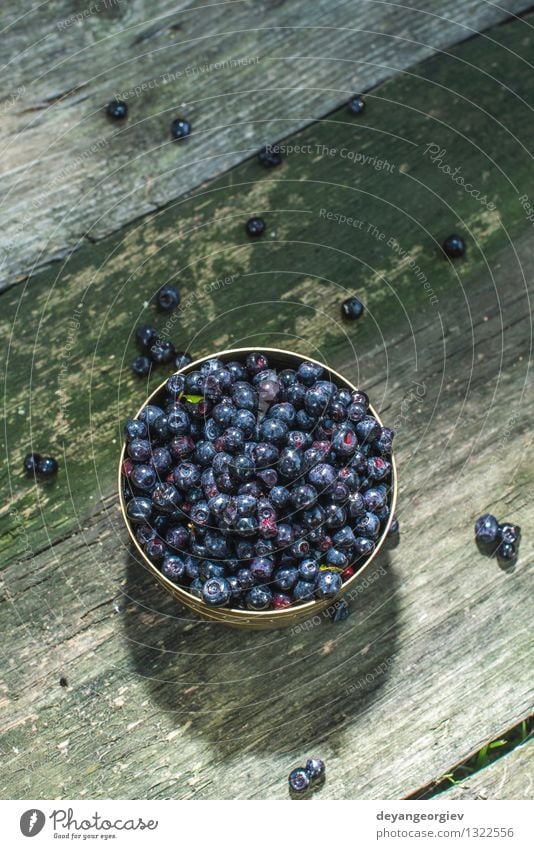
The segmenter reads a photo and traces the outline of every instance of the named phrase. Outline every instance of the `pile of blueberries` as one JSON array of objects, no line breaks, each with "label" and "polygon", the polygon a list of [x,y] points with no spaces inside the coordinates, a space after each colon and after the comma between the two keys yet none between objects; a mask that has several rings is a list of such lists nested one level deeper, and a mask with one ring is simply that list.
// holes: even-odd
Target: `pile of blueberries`
[{"label": "pile of blueberries", "polygon": [[475,521],[475,538],[480,549],[489,556],[496,555],[498,559],[509,564],[514,562],[517,558],[521,536],[521,529],[518,525],[508,522],[499,523],[493,514],[484,514]]},{"label": "pile of blueberries", "polygon": [[252,352],[242,361],[206,360],[198,370],[170,376],[157,402],[146,405],[137,418],[125,423],[126,449],[123,471],[125,511],[138,542],[149,559],[169,579],[210,605],[255,610],[280,609],[315,599],[332,599],[373,551],[390,518],[389,498],[392,481],[392,430],[382,426],[370,412],[367,394],[334,385],[319,364],[303,361],[296,369],[275,370],[263,352]]}]

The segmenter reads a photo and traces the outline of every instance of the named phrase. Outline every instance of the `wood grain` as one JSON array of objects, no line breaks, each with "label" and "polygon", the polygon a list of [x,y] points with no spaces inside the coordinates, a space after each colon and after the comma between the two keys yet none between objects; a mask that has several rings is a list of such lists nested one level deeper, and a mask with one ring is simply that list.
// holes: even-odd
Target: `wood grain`
[{"label": "wood grain", "polygon": [[[374,91],[363,126],[340,112],[290,138],[312,153],[293,153],[274,176],[247,162],[154,216],[79,252],[57,270],[1,294],[3,332],[9,341],[5,367],[5,454],[1,550],[0,619],[5,657],[0,714],[5,771],[0,795],[24,798],[286,798],[286,775],[307,756],[317,753],[327,761],[328,779],[320,798],[399,798],[432,781],[532,711],[532,688],[526,672],[531,655],[532,463],[531,294],[534,275],[534,231],[519,200],[532,172],[528,146],[533,130],[530,75],[518,74],[518,56],[532,49],[521,21],[456,47],[453,57],[436,57]],[[305,631],[244,634],[194,620],[174,604],[130,556],[117,508],[114,482],[122,422],[149,391],[128,374],[132,330],[141,318],[166,326],[147,303],[157,287],[169,277],[180,281],[186,307],[168,331],[178,344],[198,354],[234,344],[280,345],[323,358],[369,392],[379,411],[397,430],[401,538],[352,601],[352,617],[336,626],[323,619]],[[525,531],[518,566],[508,573],[478,553],[473,542],[473,519],[487,510],[520,523]],[[57,452],[63,464],[56,484],[37,488],[20,476],[21,458],[29,447]],[[488,195],[494,211],[466,192],[423,152],[436,139],[447,152],[443,159]],[[467,235],[466,259],[453,265],[441,258],[438,245],[455,228]],[[338,303],[350,291],[362,296],[368,312],[361,324],[340,324]],[[243,236],[243,222],[255,210],[269,222],[265,239],[251,244]],[[328,211],[363,221],[363,229],[327,217]],[[337,153],[317,153],[316,145],[331,147],[334,128]],[[355,162],[339,154],[342,148],[368,157]]]},{"label": "wood grain", "polygon": [[[40,4],[8,0],[2,4],[3,54],[0,147],[3,156],[0,183],[0,287],[7,286],[40,268],[156,209],[255,153],[262,143],[285,137],[336,108],[358,90],[366,90],[416,62],[530,6],[529,0],[503,0],[499,4],[444,0],[407,0],[402,4],[348,0],[325,2],[246,0],[206,4],[197,0],[141,0],[76,3],[54,0]],[[111,125],[102,108],[116,94],[128,100],[131,115],[124,126]],[[193,123],[194,135],[185,145],[172,144],[169,133],[171,120],[184,111]]]},{"label": "wood grain", "polygon": [[483,800],[500,799],[523,800],[531,800],[534,794],[534,747],[531,742],[519,747],[479,772],[446,791],[439,794],[435,797],[435,801],[463,800],[470,799]]}]

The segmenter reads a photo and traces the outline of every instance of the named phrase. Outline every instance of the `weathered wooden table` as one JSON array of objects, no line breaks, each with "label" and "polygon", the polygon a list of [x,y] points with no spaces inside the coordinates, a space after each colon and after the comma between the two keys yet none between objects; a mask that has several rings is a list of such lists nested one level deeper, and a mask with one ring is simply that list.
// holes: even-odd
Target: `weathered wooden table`
[{"label": "weathered wooden table", "polygon": [[[534,16],[518,17],[528,2],[316,3],[232,2],[203,8],[201,3],[108,2],[86,7],[53,0],[41,7],[5,2],[0,225],[1,317],[4,345],[3,507],[1,516],[2,720],[3,798],[286,798],[286,774],[309,754],[325,758],[329,776],[319,798],[399,798],[430,787],[453,767],[531,714],[532,608],[530,603],[533,517],[531,330],[530,296],[534,271],[533,87]],[[134,327],[153,320],[180,346],[198,354],[236,345],[287,347],[323,359],[369,391],[380,413],[397,430],[401,537],[354,593],[351,617],[336,626],[323,619],[306,629],[248,634],[201,622],[170,600],[131,556],[114,486],[123,422],[162,378],[160,371],[146,384],[130,375]],[[533,747],[527,743],[445,794],[444,798],[531,798]],[[485,510],[522,524],[524,537],[517,567],[507,572],[477,552],[472,523]],[[29,449],[54,453],[62,464],[56,483],[37,486],[21,474],[21,460]],[[149,303],[157,287],[178,280],[187,308],[167,323]],[[263,142],[281,139],[290,147],[279,170],[263,171],[252,154]],[[454,264],[442,259],[438,244],[453,230],[466,235],[468,255]],[[130,117],[120,128],[107,122],[101,106],[119,92],[129,100]],[[339,303],[352,292],[366,303],[366,317],[354,325],[340,321]],[[169,122],[185,111],[195,131],[186,145],[170,143]],[[268,224],[266,237],[252,244],[242,227],[250,213],[262,213]],[[343,104],[358,89],[369,89],[363,115],[350,116]]]}]

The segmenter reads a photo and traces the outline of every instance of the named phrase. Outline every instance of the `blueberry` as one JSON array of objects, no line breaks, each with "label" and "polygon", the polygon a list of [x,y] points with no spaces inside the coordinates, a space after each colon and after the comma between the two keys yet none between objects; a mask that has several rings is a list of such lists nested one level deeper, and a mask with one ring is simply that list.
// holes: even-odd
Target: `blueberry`
[{"label": "blueberry", "polygon": [[363,492],[363,500],[366,511],[373,512],[377,512],[386,506],[387,500],[385,492],[377,487],[372,487]]},{"label": "blueberry", "polygon": [[273,593],[272,603],[273,609],[284,609],[291,606],[291,598],[289,595],[282,593]]},{"label": "blueberry", "polygon": [[195,455],[198,453],[201,446],[207,444],[202,442],[197,443],[196,449],[193,439],[188,435],[177,435],[172,437],[168,444],[168,449],[170,453],[175,460],[181,460],[188,459],[195,451]]},{"label": "blueberry", "polygon": [[156,484],[157,480],[157,474],[155,469],[152,465],[142,464],[136,464],[134,467],[130,476],[130,480],[136,488],[146,491],[152,490]]},{"label": "blueberry", "polygon": [[106,108],[106,112],[108,116],[114,120],[123,120],[127,117],[128,113],[128,107],[126,102],[117,99],[113,99],[107,104]]},{"label": "blueberry", "polygon": [[143,438],[147,436],[148,431],[146,423],[138,420],[128,420],[124,426],[124,434],[127,441],[130,441],[136,438]]},{"label": "blueberry", "polygon": [[382,427],[380,436],[373,444],[373,448],[383,454],[391,454],[392,450],[392,444],[394,435],[394,431],[386,427]]},{"label": "blueberry", "polygon": [[252,386],[244,384],[240,382],[232,387],[232,400],[237,408],[248,410],[252,412],[256,412],[258,408],[259,398],[258,393],[254,390]]},{"label": "blueberry", "polygon": [[364,419],[367,413],[366,408],[361,404],[352,402],[347,409],[347,417],[350,421],[355,423],[359,422]]},{"label": "blueberry", "polygon": [[172,140],[181,141],[189,136],[192,128],[190,123],[185,117],[179,117],[172,122],[170,129]]},{"label": "blueberry", "polygon": [[161,569],[161,571],[167,578],[175,583],[180,583],[185,577],[185,563],[183,558],[174,554],[168,554],[164,557]]},{"label": "blueberry", "polygon": [[475,527],[475,536],[477,540],[484,544],[492,544],[497,541],[499,534],[499,525],[496,518],[490,514],[484,514],[476,520]]},{"label": "blueberry", "polygon": [[[325,764],[320,758],[310,758],[306,763],[305,770],[312,782],[319,782],[324,778],[325,772]],[[341,604],[345,602],[338,602]]]},{"label": "blueberry", "polygon": [[257,468],[264,468],[269,467],[277,462],[279,457],[279,452],[277,447],[267,442],[258,442],[253,450],[252,455]]},{"label": "blueberry", "polygon": [[181,525],[169,527],[166,532],[165,539],[170,548],[172,548],[178,551],[185,551],[188,549],[190,542],[190,534],[187,528]]},{"label": "blueberry", "polygon": [[326,516],[324,508],[320,504],[316,504],[308,509],[303,511],[301,515],[301,519],[303,526],[307,529],[314,529],[320,527],[325,522]]},{"label": "blueberry", "polygon": [[336,572],[325,570],[320,572],[315,583],[315,592],[318,598],[322,599],[335,597],[342,587],[342,577]]},{"label": "blueberry", "polygon": [[279,166],[283,160],[280,152],[280,148],[276,145],[265,145],[258,151],[258,161],[266,168],[270,168]]},{"label": "blueberry", "polygon": [[278,481],[278,474],[276,470],[268,468],[266,469],[262,469],[256,472],[258,479],[269,489],[270,489],[276,486]]},{"label": "blueberry", "polygon": [[153,505],[152,501],[148,498],[144,497],[133,497],[128,503],[126,510],[127,515],[130,520],[135,523],[147,523],[152,513]]},{"label": "blueberry", "polygon": [[308,480],[321,493],[333,484],[336,479],[336,471],[332,465],[325,463],[318,463],[315,467],[310,470],[308,474]]},{"label": "blueberry", "polygon": [[325,509],[325,516],[324,523],[326,527],[330,529],[343,527],[346,523],[347,513],[346,509],[341,505],[333,503],[325,504],[324,511]]},{"label": "blueberry", "polygon": [[375,480],[382,480],[388,477],[391,472],[392,467],[390,462],[382,457],[370,457],[367,462],[367,469],[369,477]]},{"label": "blueberry", "polygon": [[235,526],[236,533],[244,537],[251,537],[256,535],[258,531],[258,520],[252,516],[246,516],[238,519]]},{"label": "blueberry", "polygon": [[243,381],[247,379],[247,369],[243,364],[238,361],[231,361],[226,363],[226,367],[233,377],[234,381]]},{"label": "blueberry", "polygon": [[180,302],[180,295],[178,290],[174,286],[167,284],[161,288],[157,294],[157,305],[160,310],[166,312],[171,311],[177,307]]},{"label": "blueberry", "polygon": [[255,415],[251,411],[244,409],[234,409],[234,414],[232,422],[231,422],[234,427],[238,427],[244,434],[245,438],[249,438],[253,436],[257,424]]},{"label": "blueberry", "polygon": [[200,480],[200,470],[197,465],[183,460],[174,470],[173,475],[173,479],[176,486],[185,491],[190,490],[198,484]]},{"label": "blueberry", "polygon": [[331,537],[335,547],[343,550],[353,548],[355,539],[354,534],[350,526],[345,525]]},{"label": "blueberry", "polygon": [[268,361],[266,356],[260,352],[251,352],[246,359],[246,367],[249,373],[254,376],[269,367]]},{"label": "blueberry", "polygon": [[185,352],[175,352],[175,365],[176,369],[182,369],[188,365],[192,362],[192,357]]},{"label": "blueberry", "polygon": [[298,767],[291,772],[288,779],[290,791],[296,793],[305,793],[310,787],[311,780],[305,768],[303,767]]},{"label": "blueberry", "polygon": [[227,605],[232,594],[232,588],[226,579],[221,576],[214,576],[205,581],[202,591],[202,597],[205,602],[212,606],[222,606]]},{"label": "blueberry", "polygon": [[230,477],[241,483],[253,479],[255,472],[255,465],[253,459],[243,454],[233,456],[228,467]]},{"label": "blueberry", "polygon": [[246,567],[243,567],[237,570],[236,576],[239,582],[240,587],[244,591],[251,589],[254,585],[254,580],[250,572],[250,569]]},{"label": "blueberry", "polygon": [[282,476],[290,480],[296,478],[300,473],[302,465],[302,452],[297,449],[286,447],[281,452],[278,464],[278,470]]},{"label": "blueberry", "polygon": [[292,488],[290,492],[290,497],[291,503],[296,510],[306,509],[314,505],[317,499],[317,492],[313,486],[306,484],[301,484]]},{"label": "blueberry", "polygon": [[306,386],[310,387],[323,376],[324,370],[319,364],[308,361],[303,361],[299,366],[296,373],[297,378]]},{"label": "blueberry", "polygon": [[47,456],[39,458],[36,467],[36,473],[38,477],[45,479],[54,477],[58,471],[58,462],[54,458]]},{"label": "blueberry", "polygon": [[254,586],[246,592],[245,603],[247,608],[253,610],[264,610],[270,608],[272,601],[272,592],[267,586]]},{"label": "blueberry", "polygon": [[[220,402],[213,407],[212,414],[214,420],[220,425],[224,427],[230,426],[233,422],[237,412],[236,408],[230,398],[223,398]],[[247,413],[247,411],[239,411],[243,413]]]},{"label": "blueberry", "polygon": [[355,320],[360,318],[364,311],[364,306],[360,300],[356,296],[351,296],[342,302],[341,307],[341,312],[343,317],[349,320]]},{"label": "blueberry", "polygon": [[312,582],[314,582],[319,572],[319,565],[317,561],[311,558],[305,558],[298,564],[298,574],[302,580]]},{"label": "blueberry", "polygon": [[190,514],[189,515],[192,523],[197,526],[203,527],[208,525],[209,521],[209,508],[207,502],[202,499],[191,506]]},{"label": "blueberry", "polygon": [[293,590],[292,597],[295,602],[307,602],[313,600],[315,591],[315,584],[304,580],[299,580]]},{"label": "blueberry", "polygon": [[285,592],[292,589],[295,586],[299,579],[299,572],[295,567],[287,566],[289,567],[284,567],[277,570],[274,575],[274,584],[276,588]]},{"label": "blueberry", "polygon": [[161,482],[151,491],[151,497],[155,506],[164,512],[172,513],[175,509],[179,507],[183,500],[181,495],[173,484],[169,482]]},{"label": "blueberry", "polygon": [[373,540],[369,538],[361,536],[355,537],[355,543],[354,548],[355,552],[358,557],[368,556],[373,552],[375,548],[375,544]]},{"label": "blueberry", "polygon": [[521,534],[521,529],[519,526],[509,523],[503,523],[499,525],[498,532],[499,539],[505,544],[519,545]]},{"label": "blueberry", "polygon": [[296,412],[292,403],[286,402],[281,402],[271,406],[267,414],[268,417],[280,420],[289,426],[290,426],[294,423]]},{"label": "blueberry", "polygon": [[[271,558],[265,557],[257,557],[252,560],[249,568],[254,581],[260,584],[264,584],[269,582],[273,572],[274,564]],[[284,589],[284,586],[279,588]]]},{"label": "blueberry", "polygon": [[304,402],[306,410],[310,415],[316,418],[324,414],[331,400],[333,393],[333,389],[329,389],[325,382],[317,383],[306,391],[304,398]]},{"label": "blueberry", "polygon": [[33,476],[37,474],[37,469],[38,465],[42,459],[41,455],[37,453],[31,453],[26,455],[23,462],[24,470],[29,476]]},{"label": "blueberry", "polygon": [[224,577],[225,569],[223,565],[209,560],[202,560],[199,565],[199,575],[202,580],[205,581],[215,577]]},{"label": "blueberry", "polygon": [[498,559],[507,562],[513,561],[517,556],[517,546],[512,543],[506,543],[502,542],[497,551],[497,555]]},{"label": "blueberry", "polygon": [[373,513],[366,511],[364,515],[357,518],[354,524],[353,529],[355,535],[367,537],[371,539],[375,539],[378,537],[380,529],[380,519]]},{"label": "blueberry", "polygon": [[162,560],[167,555],[167,549],[162,539],[156,536],[147,541],[144,547],[144,551],[151,560],[158,561]]},{"label": "blueberry", "polygon": [[167,426],[171,434],[175,436],[183,436],[189,434],[191,426],[191,420],[189,415],[186,410],[180,407],[174,407],[169,413],[167,417]]},{"label": "blueberry", "polygon": [[283,445],[287,438],[288,428],[286,424],[281,419],[264,419],[260,425],[259,432],[260,438],[266,442],[271,442],[278,446]]},{"label": "blueberry", "polygon": [[466,246],[462,237],[456,234],[452,234],[446,238],[442,245],[442,249],[446,256],[453,259],[461,257],[465,254]]},{"label": "blueberry", "polygon": [[172,457],[170,451],[166,448],[162,447],[158,447],[154,449],[152,456],[152,464],[158,475],[163,475],[168,472],[172,464]]},{"label": "blueberry", "polygon": [[349,558],[345,550],[339,549],[341,548],[330,547],[326,552],[324,556],[325,564],[333,569],[337,569],[342,570],[349,565]]},{"label": "blueberry", "polygon": [[148,356],[144,355],[140,355],[135,357],[131,364],[131,370],[135,375],[140,377],[144,377],[149,375],[152,367],[152,361]]},{"label": "blueberry", "polygon": [[376,419],[373,416],[367,415],[363,419],[356,424],[356,433],[361,442],[372,442],[380,437],[381,429]]},{"label": "blueberry", "polygon": [[259,237],[264,233],[265,229],[265,224],[264,220],[260,217],[255,216],[249,219],[246,223],[246,231],[249,236],[254,237]]},{"label": "blueberry", "polygon": [[158,331],[153,327],[146,325],[142,325],[137,328],[135,334],[136,343],[143,352],[147,351],[158,336]]},{"label": "blueberry", "polygon": [[355,115],[359,115],[364,111],[365,107],[365,102],[361,94],[353,96],[348,104],[348,110],[351,114]]},{"label": "blueberry", "polygon": [[280,508],[284,508],[289,504],[290,498],[290,492],[286,487],[282,486],[276,486],[271,489],[270,493],[270,497],[271,501],[275,507]]},{"label": "blueberry", "polygon": [[149,351],[149,356],[153,363],[160,364],[164,364],[170,362],[173,358],[175,354],[174,346],[170,340],[159,337],[152,342]]}]

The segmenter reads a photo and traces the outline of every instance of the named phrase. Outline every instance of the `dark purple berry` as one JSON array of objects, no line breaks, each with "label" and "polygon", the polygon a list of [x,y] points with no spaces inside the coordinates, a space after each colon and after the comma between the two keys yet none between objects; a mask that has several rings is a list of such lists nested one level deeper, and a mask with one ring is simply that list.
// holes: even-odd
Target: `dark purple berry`
[{"label": "dark purple berry", "polygon": [[254,237],[259,237],[264,233],[265,229],[265,224],[264,220],[260,217],[251,217],[246,223],[246,231],[249,236]]}]

